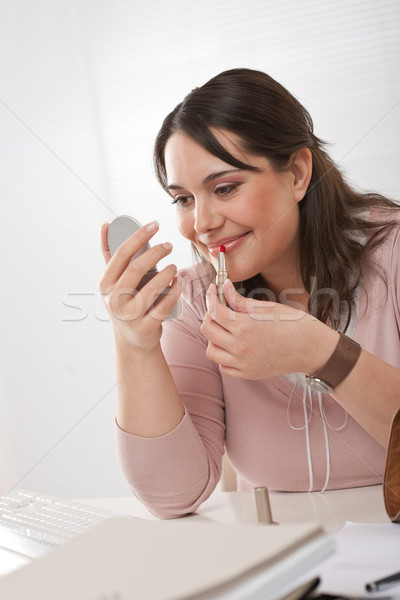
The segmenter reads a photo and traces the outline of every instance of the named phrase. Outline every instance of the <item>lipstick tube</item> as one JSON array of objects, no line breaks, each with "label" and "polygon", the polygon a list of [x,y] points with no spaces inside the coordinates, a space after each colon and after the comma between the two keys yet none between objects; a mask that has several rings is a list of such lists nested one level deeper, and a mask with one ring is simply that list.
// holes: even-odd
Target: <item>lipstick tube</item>
[{"label": "lipstick tube", "polygon": [[219,249],[218,262],[218,269],[217,273],[216,282],[218,296],[220,301],[222,305],[228,306],[225,298],[223,292],[223,286],[224,282],[228,279],[228,274],[226,270],[225,253],[226,251],[225,246],[221,245]]}]

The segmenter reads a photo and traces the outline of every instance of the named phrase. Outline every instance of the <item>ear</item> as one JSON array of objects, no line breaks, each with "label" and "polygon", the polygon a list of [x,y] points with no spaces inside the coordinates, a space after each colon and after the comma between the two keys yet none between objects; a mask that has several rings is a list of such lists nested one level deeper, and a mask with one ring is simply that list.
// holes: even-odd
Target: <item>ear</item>
[{"label": "ear", "polygon": [[306,147],[299,149],[293,156],[292,164],[290,169],[293,175],[293,183],[295,196],[295,200],[299,202],[304,198],[310,182],[312,173],[312,155],[310,149]]}]

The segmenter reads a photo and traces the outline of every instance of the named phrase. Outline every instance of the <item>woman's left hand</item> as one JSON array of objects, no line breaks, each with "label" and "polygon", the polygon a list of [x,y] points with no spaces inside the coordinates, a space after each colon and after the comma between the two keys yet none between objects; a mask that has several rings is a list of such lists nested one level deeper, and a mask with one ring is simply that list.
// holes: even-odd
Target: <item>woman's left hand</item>
[{"label": "woman's left hand", "polygon": [[223,306],[218,298],[215,284],[211,284],[206,295],[207,312],[201,329],[202,333],[208,340],[207,358],[220,365],[221,372],[238,378],[251,379],[258,379],[295,372],[303,372],[310,374],[318,370],[328,359],[337,344],[338,334],[308,313],[283,304],[246,298],[238,293],[229,279],[224,286],[224,295],[230,307]]}]

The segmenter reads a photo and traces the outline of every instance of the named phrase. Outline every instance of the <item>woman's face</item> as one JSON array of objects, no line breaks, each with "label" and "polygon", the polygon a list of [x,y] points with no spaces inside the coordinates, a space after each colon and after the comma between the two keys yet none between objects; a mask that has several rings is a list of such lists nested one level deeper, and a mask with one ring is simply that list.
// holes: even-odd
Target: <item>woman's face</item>
[{"label": "woman's face", "polygon": [[247,153],[241,147],[238,137],[227,131],[214,129],[213,133],[229,152],[243,162],[261,169],[259,172],[235,168],[207,151],[192,139],[182,133],[174,133],[168,141],[165,150],[165,160],[169,191],[176,206],[178,228],[182,235],[192,242],[205,259],[217,267],[217,258],[220,244],[225,246],[227,270],[232,282],[242,281],[260,273],[272,287],[281,287],[280,280],[292,283],[297,268],[299,255],[299,216],[298,203],[304,195],[299,193],[295,182],[296,178],[292,170],[277,173],[266,158]]}]

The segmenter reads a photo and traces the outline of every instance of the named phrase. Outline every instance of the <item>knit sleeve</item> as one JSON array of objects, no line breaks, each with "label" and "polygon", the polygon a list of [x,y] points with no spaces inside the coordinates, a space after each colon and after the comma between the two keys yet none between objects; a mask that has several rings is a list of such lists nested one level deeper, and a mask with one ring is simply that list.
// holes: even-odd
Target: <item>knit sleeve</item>
[{"label": "knit sleeve", "polygon": [[135,495],[156,515],[162,518],[174,518],[194,511],[212,492],[220,479],[225,432],[225,415],[222,385],[218,367],[206,357],[207,342],[200,332],[200,328],[204,312],[204,294],[194,293],[193,289],[186,289],[186,293],[182,299],[182,311],[179,318],[163,323],[162,348],[176,385],[180,397],[185,407],[184,417],[175,429],[160,437],[148,438],[129,434],[116,426],[117,449],[122,470]]}]

